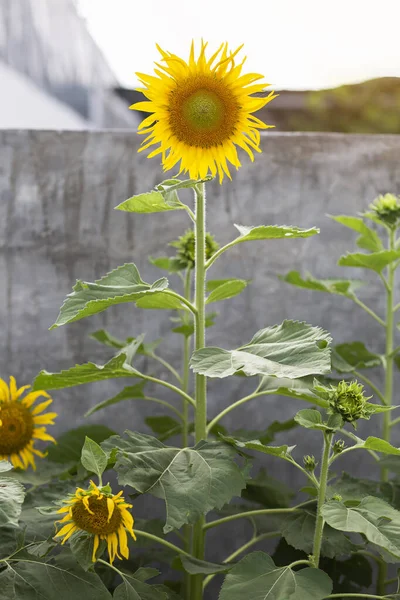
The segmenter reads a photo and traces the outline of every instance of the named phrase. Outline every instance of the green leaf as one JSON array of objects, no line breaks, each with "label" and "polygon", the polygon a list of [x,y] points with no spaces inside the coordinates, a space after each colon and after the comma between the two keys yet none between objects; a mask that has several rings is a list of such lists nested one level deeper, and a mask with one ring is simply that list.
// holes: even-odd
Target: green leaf
[{"label": "green leaf", "polygon": [[164,292],[160,292],[149,295],[146,295],[141,298],[137,300],[136,305],[138,308],[149,309],[182,310],[187,310],[186,308],[177,297],[173,296],[168,293]]},{"label": "green leaf", "polygon": [[45,389],[61,389],[78,385],[116,378],[127,377],[137,377],[138,373],[135,369],[130,366],[127,361],[128,357],[126,351],[114,357],[104,365],[97,365],[93,363],[88,363],[76,366],[58,373],[50,373],[46,371],[41,371],[34,380],[33,387],[34,390]]},{"label": "green leaf", "polygon": [[223,378],[242,372],[247,376],[258,375],[270,375],[294,379],[312,374],[322,374],[330,371],[330,355],[329,344],[331,340],[329,334],[320,328],[296,321],[284,321],[281,325],[277,325],[260,330],[248,344],[236,350],[229,351],[213,347],[204,348],[195,352],[192,357],[191,364],[194,372],[210,377],[218,377]]},{"label": "green leaf", "polygon": [[178,529],[186,523],[194,523],[204,514],[229,502],[233,496],[240,496],[241,491],[245,486],[245,475],[234,460],[236,452],[221,442],[201,442],[193,448],[181,448],[167,447],[154,437],[127,431],[125,439],[117,436],[111,438],[102,445],[107,452],[116,449],[117,461],[115,467],[120,485],[129,485],[141,493],[149,493],[165,500],[167,516],[164,532],[167,533],[174,528]]},{"label": "green leaf", "polygon": [[301,288],[333,294],[348,296],[352,296],[357,289],[365,283],[363,281],[338,279],[317,279],[308,274],[304,277],[297,271],[291,271],[284,276],[278,276],[283,281]]},{"label": "green leaf", "polygon": [[165,270],[169,273],[178,273],[184,269],[185,269],[185,265],[176,257],[160,257],[156,258],[152,257],[149,257],[149,262],[158,268]]},{"label": "green leaf", "polygon": [[108,459],[107,455],[99,445],[93,440],[86,436],[84,445],[82,449],[81,458],[81,462],[84,468],[90,473],[95,473],[100,479],[108,464]]},{"label": "green leaf", "polygon": [[299,425],[308,429],[320,430],[324,431],[330,428],[323,422],[321,413],[314,409],[302,409],[295,415],[294,419]]},{"label": "green leaf", "polygon": [[169,193],[181,189],[193,188],[202,183],[206,183],[213,180],[212,176],[209,175],[203,178],[195,179],[180,180],[176,178],[169,179],[165,180],[156,186],[156,188],[164,193]]},{"label": "green leaf", "polygon": [[155,586],[145,583],[146,580],[158,575],[158,571],[151,569],[140,569],[132,574],[123,574],[122,576],[123,582],[115,590],[113,596],[113,600],[168,600],[168,595],[166,590],[164,593],[164,586]]},{"label": "green leaf", "polygon": [[351,343],[345,343],[338,345],[333,349],[332,356],[332,368],[340,373],[350,373],[357,370],[367,368],[372,368],[383,365],[381,356],[371,352],[368,350],[363,342],[356,341]]},{"label": "green leaf", "polygon": [[293,226],[268,225],[256,226],[244,226],[235,224],[234,225],[241,235],[230,244],[235,244],[250,241],[272,239],[295,238],[305,238],[320,233],[318,228],[303,229]]},{"label": "green leaf", "polygon": [[137,195],[136,195],[126,200],[114,208],[117,210],[139,213],[154,213],[181,209],[185,209],[185,205],[180,202],[176,194],[172,197],[171,193],[167,198],[161,191],[153,191]]},{"label": "green leaf", "polygon": [[220,301],[234,297],[241,293],[248,285],[248,281],[240,279],[224,279],[222,280],[212,280],[208,282],[207,289],[211,292],[206,301],[207,304]]},{"label": "green leaf", "polygon": [[173,418],[168,415],[162,416],[150,416],[145,419],[146,424],[150,427],[160,441],[164,441],[182,432],[182,423]]},{"label": "green leaf", "polygon": [[378,273],[381,273],[385,267],[400,258],[400,251],[388,250],[384,250],[379,252],[375,252],[370,254],[358,253],[349,253],[341,257],[338,262],[338,266],[357,267],[370,269]]},{"label": "green leaf", "polygon": [[[369,436],[365,441],[357,437],[357,443],[352,447],[355,449],[366,449],[390,455],[400,455],[400,449],[393,446],[388,442],[382,439],[373,436]],[[379,410],[380,409],[385,407],[378,406]]]},{"label": "green leaf", "polygon": [[327,497],[331,499],[335,494],[342,496],[343,503],[359,503],[365,496],[374,496],[381,493],[380,488],[380,482],[366,479],[355,478],[344,472],[341,477],[335,480],[334,483],[328,486]]},{"label": "green leaf", "polygon": [[162,293],[168,286],[167,278],[162,278],[151,284],[145,283],[141,278],[136,266],[132,263],[118,267],[94,283],[78,281],[73,288],[73,292],[68,295],[60,309],[60,313],[55,323],[50,329],[88,317],[103,311],[112,306],[129,302],[135,303],[146,295],[158,294],[159,299],[166,295]]},{"label": "green leaf", "polygon": [[296,446],[280,445],[282,446],[268,446],[262,443],[258,440],[242,441],[234,438],[230,436],[227,436],[220,434],[220,436],[226,443],[231,445],[240,451],[247,449],[247,450],[251,450],[258,451],[262,453],[286,459],[290,459],[291,453]]},{"label": "green leaf", "polygon": [[[312,555],[315,530],[316,516],[315,511],[309,510],[296,511],[293,515],[288,516],[282,527],[282,535],[291,546]],[[349,538],[337,530],[332,528],[328,525],[324,526],[322,545],[321,551],[323,556],[333,558],[345,554],[349,554],[357,548]]]},{"label": "green leaf", "polygon": [[257,389],[257,392],[262,392],[285,396],[293,398],[305,400],[309,402],[323,407],[327,407],[329,403],[317,396],[314,390],[314,377],[307,377],[295,379],[273,377],[271,376],[265,376],[260,378],[260,383]]},{"label": "green leaf", "polygon": [[[184,335],[185,337],[189,337],[193,335],[195,330],[195,327],[193,319],[188,323],[184,323],[181,325],[172,329],[173,333],[178,333]],[[215,319],[218,313],[214,312],[206,314],[205,321],[205,327],[207,328],[213,326],[215,323]]]},{"label": "green leaf", "polygon": [[85,600],[111,600],[111,596],[98,576],[92,572],[85,572],[68,553],[57,557],[54,562],[43,562],[32,558],[28,561],[14,562],[0,573],[0,588],[7,591],[6,597],[10,600],[59,600],[70,600],[74,598],[85,598]]},{"label": "green leaf", "polygon": [[[87,571],[93,567],[92,556],[93,556],[94,542],[95,536],[84,532],[80,532],[71,536],[69,543],[70,550],[81,567],[86,571]],[[100,540],[99,548],[96,553],[97,558],[101,557],[105,550],[106,550],[107,544],[105,540]]]},{"label": "green leaf", "polygon": [[270,556],[262,552],[255,552],[248,555],[235,565],[226,577],[218,600],[243,600],[243,598],[251,598],[251,600],[322,600],[332,592],[332,581],[323,571],[313,568],[306,568],[298,571],[294,571],[288,567],[277,567]]},{"label": "green leaf", "polygon": [[131,340],[127,341],[118,339],[104,329],[94,331],[89,337],[99,342],[100,343],[112,348],[121,349],[125,347]]},{"label": "green leaf", "polygon": [[109,406],[116,404],[123,401],[139,399],[144,399],[145,397],[143,389],[147,382],[143,381],[139,383],[131,386],[126,387],[115,396],[101,402],[90,409],[84,416],[87,417],[100,410]]},{"label": "green leaf", "polygon": [[242,498],[261,505],[267,508],[275,508],[288,507],[291,499],[294,495],[291,489],[284,483],[275,479],[267,474],[265,470],[261,470],[256,477],[247,481],[247,485],[242,494]]},{"label": "green leaf", "polygon": [[381,240],[376,232],[366,225],[362,218],[351,216],[331,216],[332,219],[337,222],[361,234],[357,239],[356,243],[361,248],[366,249],[372,252],[378,252],[383,250],[384,248]]},{"label": "green leaf", "polygon": [[[4,476],[1,476],[0,481],[0,527],[3,527],[7,525],[17,526],[25,496],[24,488],[19,482],[12,478]],[[0,464],[2,473],[7,471],[9,463],[2,460]]]},{"label": "green leaf", "polygon": [[84,445],[86,437],[89,437],[98,444],[116,433],[114,431],[102,425],[86,425],[81,427],[71,430],[61,435],[57,440],[57,445],[48,448],[48,459],[53,462],[62,464],[75,463],[79,463],[81,458],[82,449]]},{"label": "green leaf", "polygon": [[207,575],[219,573],[226,573],[232,568],[232,564],[216,564],[198,559],[193,557],[188,557],[181,555],[180,558],[181,563],[185,571],[192,575],[201,574]]},{"label": "green leaf", "polygon": [[359,533],[364,535],[368,541],[381,549],[398,558],[400,557],[400,512],[393,508],[383,500],[370,496],[366,496],[356,507],[348,507],[341,502],[335,501],[331,501],[325,504],[322,508],[322,513],[327,523],[332,527],[341,531]]}]

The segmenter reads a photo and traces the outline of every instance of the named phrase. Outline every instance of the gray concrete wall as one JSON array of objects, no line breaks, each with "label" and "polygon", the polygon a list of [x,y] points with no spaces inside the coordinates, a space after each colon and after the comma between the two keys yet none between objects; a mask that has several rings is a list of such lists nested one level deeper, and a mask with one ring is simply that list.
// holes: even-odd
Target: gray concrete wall
[{"label": "gray concrete wall", "polygon": [[[154,281],[162,273],[147,263],[147,255],[164,255],[168,242],[178,237],[189,224],[183,211],[151,215],[134,215],[112,210],[128,196],[150,189],[164,177],[156,161],[137,154],[139,139],[128,132],[48,132],[4,131],[0,133],[0,314],[1,332],[0,375],[5,378],[13,373],[21,384],[29,382],[42,367],[54,372],[88,360],[103,363],[111,353],[90,339],[87,334],[103,326],[118,336],[147,332],[147,341],[163,336],[165,340],[159,351],[179,368],[181,336],[170,333],[169,313],[142,310],[126,305],[51,332],[47,328],[54,322],[60,305],[77,277],[91,281],[124,262],[135,261],[145,281]],[[356,136],[336,134],[267,134],[262,141],[263,152],[252,165],[246,162],[231,182],[210,184],[208,192],[208,228],[222,244],[236,236],[233,225],[282,224],[321,227],[321,235],[306,239],[247,243],[223,255],[209,277],[245,277],[254,281],[242,295],[219,305],[220,317],[216,326],[208,331],[208,343],[230,349],[250,339],[257,330],[289,318],[305,320],[331,331],[337,343],[358,339],[383,352],[383,338],[379,326],[347,299],[299,290],[280,282],[276,276],[293,268],[308,270],[320,277],[361,275],[336,266],[337,257],[355,246],[355,234],[326,218],[328,214],[354,214],[365,209],[379,192],[400,192],[400,136]],[[123,388],[122,380],[84,386],[54,393],[59,418],[56,432],[84,423],[82,415],[88,407]],[[289,399],[270,397],[249,403],[223,423],[230,427],[262,428],[275,419],[287,419],[303,406]],[[91,422],[106,422],[120,432],[126,427],[143,430],[143,417],[154,413],[154,407],[128,402],[93,416]],[[209,387],[209,411],[211,415],[256,387],[255,379],[211,380]],[[377,277],[372,276],[362,298],[382,315],[384,310],[384,297]],[[318,453],[318,436],[305,444],[303,432],[294,429],[289,435],[290,443],[299,443],[298,458],[305,452]],[[354,474],[371,475],[371,462],[360,454],[351,465],[344,460],[342,468],[351,468]],[[262,459],[272,471],[295,483],[297,475],[286,464]],[[379,417],[359,426],[360,435],[379,434]],[[159,390],[160,397],[173,399],[166,389]],[[394,432],[394,442],[400,446],[400,430]],[[154,366],[159,376],[166,377],[167,373]]]}]

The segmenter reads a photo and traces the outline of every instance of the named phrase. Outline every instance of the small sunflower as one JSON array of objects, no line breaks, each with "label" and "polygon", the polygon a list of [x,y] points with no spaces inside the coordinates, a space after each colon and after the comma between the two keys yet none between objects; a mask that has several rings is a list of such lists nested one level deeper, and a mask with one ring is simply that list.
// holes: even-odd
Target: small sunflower
[{"label": "small sunflower", "polygon": [[[36,440],[55,442],[54,438],[46,432],[46,425],[53,425],[57,414],[53,412],[40,414],[53,402],[48,393],[42,390],[28,393],[25,397],[21,397],[30,386],[24,386],[18,389],[14,377],[10,377],[9,387],[4,380],[0,378],[0,460],[8,459],[15,468],[27,469],[30,464],[36,470],[34,455],[44,458],[45,454],[34,447]],[[33,407],[36,400],[41,396],[47,399]]]},{"label": "small sunflower", "polygon": [[241,74],[245,58],[236,65],[235,59],[242,46],[231,52],[224,43],[208,60],[205,54],[207,44],[202,42],[200,54],[196,60],[193,42],[188,62],[177,56],[158,47],[162,57],[162,64],[156,63],[155,76],[137,73],[138,78],[145,87],[142,91],[148,100],[134,104],[129,108],[151,113],[139,126],[139,133],[147,135],[142,145],[141,151],[155,144],[160,145],[149,154],[149,158],[161,154],[164,170],[172,169],[180,160],[180,172],[188,173],[192,179],[204,178],[210,170],[214,177],[218,171],[220,183],[225,175],[231,179],[227,159],[237,170],[241,165],[238,156],[236,146],[244,150],[254,160],[253,151],[260,152],[260,129],[271,128],[252,114],[276,97],[273,91],[266,97],[256,97],[268,84],[258,82],[264,77],[256,73]]},{"label": "small sunflower", "polygon": [[57,523],[66,523],[54,537],[63,537],[62,545],[75,533],[81,531],[93,534],[94,538],[92,561],[96,563],[96,554],[101,540],[106,540],[111,564],[117,558],[121,559],[118,549],[124,558],[129,559],[129,553],[127,531],[135,541],[136,537],[133,530],[134,520],[128,509],[132,508],[131,504],[126,503],[121,491],[117,495],[113,495],[110,486],[105,486],[99,489],[91,480],[89,490],[77,489],[75,494],[63,502],[67,505],[59,509],[57,513],[68,513]]}]

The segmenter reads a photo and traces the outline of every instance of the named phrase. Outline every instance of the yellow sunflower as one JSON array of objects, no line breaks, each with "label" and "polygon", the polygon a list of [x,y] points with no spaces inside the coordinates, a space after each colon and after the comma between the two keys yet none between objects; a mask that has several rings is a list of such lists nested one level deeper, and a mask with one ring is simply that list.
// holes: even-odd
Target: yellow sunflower
[{"label": "yellow sunflower", "polygon": [[[40,414],[53,402],[48,393],[42,390],[28,393],[25,397],[21,397],[30,386],[24,386],[18,389],[14,377],[10,377],[9,387],[4,380],[0,378],[0,460],[8,459],[16,467],[26,470],[30,464],[36,470],[35,455],[42,458],[46,455],[34,447],[36,440],[56,442],[46,431],[46,425],[53,425],[57,414],[52,412]],[[47,399],[33,408],[34,403],[40,396]]]},{"label": "yellow sunflower", "polygon": [[203,178],[210,172],[214,177],[218,171],[220,183],[225,175],[231,178],[227,160],[237,169],[241,166],[238,156],[236,146],[242,149],[254,160],[253,151],[260,152],[260,130],[271,127],[252,114],[276,97],[273,91],[266,97],[255,96],[269,84],[259,82],[264,77],[256,73],[241,74],[245,58],[236,65],[236,57],[242,46],[231,52],[224,43],[210,58],[206,59],[206,43],[202,42],[200,54],[196,60],[193,42],[188,62],[170,52],[166,52],[157,46],[162,56],[162,64],[156,63],[155,76],[137,73],[138,78],[145,87],[142,91],[148,100],[134,104],[129,108],[151,113],[139,126],[139,133],[147,135],[142,145],[141,151],[155,144],[160,145],[148,155],[148,159],[161,153],[164,170],[172,169],[180,160],[180,172],[188,173],[194,179]]},{"label": "yellow sunflower", "polygon": [[135,541],[136,537],[133,530],[134,520],[128,509],[132,508],[131,504],[126,503],[121,492],[114,496],[109,485],[99,489],[91,480],[89,490],[77,489],[75,494],[65,501],[66,506],[59,509],[57,513],[67,513],[59,523],[66,523],[54,537],[63,537],[62,545],[76,532],[83,531],[93,534],[94,538],[92,561],[96,563],[96,554],[101,540],[106,540],[111,564],[117,558],[121,559],[118,549],[124,558],[129,559],[129,553],[127,531]]}]

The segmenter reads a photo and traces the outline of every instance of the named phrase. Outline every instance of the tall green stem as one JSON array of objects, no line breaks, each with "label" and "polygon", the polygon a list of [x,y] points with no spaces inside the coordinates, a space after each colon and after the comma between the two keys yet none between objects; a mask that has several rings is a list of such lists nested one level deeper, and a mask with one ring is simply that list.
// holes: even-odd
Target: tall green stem
[{"label": "tall green stem", "polygon": [[[205,263],[206,251],[206,207],[205,188],[204,184],[199,184],[195,189],[196,210],[195,225],[195,304],[196,308],[195,321],[195,349],[199,350],[205,346],[205,295],[206,273]],[[195,434],[196,444],[207,437],[207,411],[206,376],[195,374],[195,396],[196,404],[195,427]],[[193,554],[200,560],[204,560],[205,544],[205,535],[203,528],[205,521],[204,516],[195,524],[193,534]],[[191,596],[189,600],[203,600],[203,575],[196,575],[192,577]]]},{"label": "tall green stem", "polygon": [[[185,393],[188,393],[189,389],[190,365],[189,366],[190,356],[191,336],[186,336],[185,334],[183,345],[182,378],[182,388]],[[187,402],[183,399],[182,410],[183,421],[182,444],[185,449],[189,444],[188,428],[189,422],[189,407]],[[185,525],[183,530],[184,544],[184,548],[186,552],[191,552],[192,534],[192,527],[189,525]],[[187,300],[191,301],[191,268],[187,267],[184,285],[184,296]],[[184,589],[185,599],[190,599],[191,595],[191,575],[185,571],[184,578]],[[189,320],[186,311],[183,317],[184,324],[188,324]]]},{"label": "tall green stem", "polygon": [[320,557],[324,525],[324,519],[322,513],[322,508],[325,501],[329,468],[329,458],[333,434],[331,433],[324,433],[324,444],[322,456],[319,486],[318,494],[317,513],[316,525],[314,538],[313,551],[313,564],[318,569]]},{"label": "tall green stem", "polygon": [[[387,297],[386,320],[386,329],[385,372],[385,402],[387,406],[391,406],[393,401],[393,366],[394,362],[393,351],[393,340],[394,302],[394,285],[395,265],[392,263],[388,265],[387,282]],[[391,416],[390,411],[383,413],[383,440],[390,442],[391,436]],[[389,233],[389,250],[395,250],[395,232],[392,228]],[[381,477],[383,481],[388,481],[389,470],[383,467]]]}]

